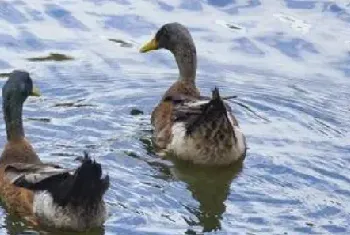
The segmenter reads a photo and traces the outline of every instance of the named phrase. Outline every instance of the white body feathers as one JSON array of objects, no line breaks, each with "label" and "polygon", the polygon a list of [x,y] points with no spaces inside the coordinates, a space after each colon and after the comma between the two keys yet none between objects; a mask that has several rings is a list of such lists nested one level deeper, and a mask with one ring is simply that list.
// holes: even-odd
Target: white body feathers
[{"label": "white body feathers", "polygon": [[106,219],[107,214],[104,202],[101,203],[90,210],[87,210],[83,208],[77,207],[68,206],[62,207],[54,203],[53,199],[50,193],[46,191],[39,191],[34,193],[33,212],[40,222],[51,227],[60,228],[77,231],[83,231],[88,228],[95,227],[102,225]]},{"label": "white body feathers", "polygon": [[[230,113],[226,113],[229,121],[233,128],[234,134],[229,132],[229,130],[212,130],[213,132],[220,131],[226,132],[226,141],[222,141],[215,138],[207,138],[202,135],[201,132],[186,136],[185,122],[175,122],[172,128],[172,139],[166,150],[175,154],[179,159],[191,161],[196,164],[223,165],[228,165],[240,159],[245,154],[246,146],[245,137],[239,127],[234,125],[232,118],[230,117]],[[205,132],[207,127],[203,126],[203,132]],[[222,128],[222,126],[218,126],[217,128]],[[226,142],[230,140],[230,144]],[[203,101],[200,102],[202,105]],[[232,135],[230,139],[230,135]]]}]

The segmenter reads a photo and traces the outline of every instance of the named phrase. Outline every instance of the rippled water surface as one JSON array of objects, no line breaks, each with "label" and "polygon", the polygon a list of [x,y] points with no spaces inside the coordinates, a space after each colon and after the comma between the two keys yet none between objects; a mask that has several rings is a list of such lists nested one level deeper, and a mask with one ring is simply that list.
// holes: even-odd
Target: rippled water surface
[{"label": "rippled water surface", "polygon": [[[43,97],[27,99],[24,110],[25,132],[42,159],[69,167],[78,164],[72,160],[86,149],[100,162],[111,177],[111,187],[105,197],[110,209],[110,216],[103,229],[90,234],[200,234],[204,232],[226,234],[350,234],[350,134],[350,1],[312,1],[280,0],[276,1],[182,0],[47,0],[27,1],[0,1],[0,86],[6,79],[6,74],[15,68],[27,69],[43,93]],[[162,24],[173,21],[184,23],[189,27],[196,43],[199,63],[197,83],[203,94],[208,94],[214,86],[220,87],[222,94],[239,96],[230,103],[246,135],[249,148],[244,164],[225,169],[205,169],[155,157],[150,146],[150,113],[167,87],[177,78],[177,69],[173,58],[166,50],[141,55],[137,52],[140,45],[151,37]],[[38,233],[41,229],[29,227],[0,207],[0,234]],[[4,121],[0,124],[1,146],[6,142]],[[130,115],[133,109],[141,110],[144,114]]]}]

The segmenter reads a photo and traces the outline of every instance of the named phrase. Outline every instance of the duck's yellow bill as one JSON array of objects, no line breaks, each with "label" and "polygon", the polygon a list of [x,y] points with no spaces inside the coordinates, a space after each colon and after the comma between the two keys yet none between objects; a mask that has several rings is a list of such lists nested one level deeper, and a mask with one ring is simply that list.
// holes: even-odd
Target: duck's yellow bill
[{"label": "duck's yellow bill", "polygon": [[30,92],[30,96],[41,96],[41,92],[40,92],[39,88],[35,87],[33,87],[33,89],[31,93]]},{"label": "duck's yellow bill", "polygon": [[158,48],[158,44],[155,39],[153,39],[147,43],[143,46],[141,48],[139,51],[141,52],[139,53],[145,53],[152,50],[157,50]]}]

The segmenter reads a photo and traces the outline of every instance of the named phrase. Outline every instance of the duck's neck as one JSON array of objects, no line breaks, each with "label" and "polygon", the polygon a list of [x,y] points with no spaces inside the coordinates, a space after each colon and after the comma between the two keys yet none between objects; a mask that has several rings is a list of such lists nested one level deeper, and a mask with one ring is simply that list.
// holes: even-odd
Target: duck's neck
[{"label": "duck's neck", "polygon": [[7,101],[3,103],[3,109],[4,117],[6,125],[7,140],[10,141],[19,140],[24,138],[25,137],[22,120],[22,112],[23,102],[15,101]]},{"label": "duck's neck", "polygon": [[180,75],[179,79],[185,82],[187,82],[195,84],[196,73],[197,63],[196,49],[194,44],[193,42],[190,42],[178,45],[177,46],[173,51],[172,51],[175,57],[178,67]]}]

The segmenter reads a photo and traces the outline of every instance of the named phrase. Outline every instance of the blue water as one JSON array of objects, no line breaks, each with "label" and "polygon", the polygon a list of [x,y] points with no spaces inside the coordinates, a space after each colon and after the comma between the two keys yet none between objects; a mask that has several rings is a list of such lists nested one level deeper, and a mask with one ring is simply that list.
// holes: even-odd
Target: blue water
[{"label": "blue water", "polygon": [[[26,134],[42,159],[69,167],[77,165],[73,159],[87,149],[102,165],[111,178],[111,186],[105,197],[110,209],[110,215],[103,229],[90,234],[219,234],[350,234],[350,173],[349,169],[350,157],[350,4],[345,1],[311,1],[175,0],[171,1],[159,0],[138,1],[124,0],[49,0],[26,1],[0,1],[0,73],[6,73],[16,68],[28,70],[43,94],[42,98],[28,98],[24,108],[24,119]],[[214,86],[218,86],[224,95],[238,95],[231,105],[247,138],[249,149],[244,164],[226,169],[206,169],[155,157],[150,146],[150,113],[166,89],[177,77],[177,68],[171,55],[166,50],[140,55],[137,49],[153,35],[163,23],[177,21],[189,27],[196,43],[199,64],[197,83],[203,94],[208,94]],[[40,229],[28,226],[0,206],[0,234],[38,234]],[[75,58],[71,60],[50,61],[27,59],[47,56],[51,53],[59,53]],[[5,144],[5,124],[0,122],[0,146]],[[134,116],[130,114],[132,109],[143,110],[143,115]],[[1,87],[7,76],[3,75],[0,80]],[[119,44],[108,40],[116,39]]]}]

